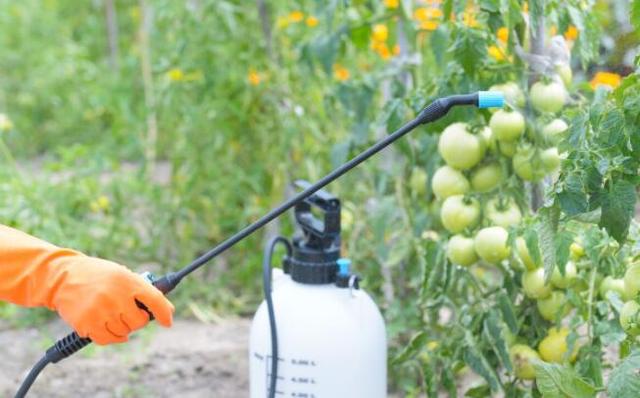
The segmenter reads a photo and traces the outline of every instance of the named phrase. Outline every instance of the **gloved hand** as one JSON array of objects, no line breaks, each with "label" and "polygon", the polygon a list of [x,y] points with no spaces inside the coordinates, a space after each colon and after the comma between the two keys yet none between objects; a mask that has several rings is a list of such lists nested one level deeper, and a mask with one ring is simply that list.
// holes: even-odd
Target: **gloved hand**
[{"label": "gloved hand", "polygon": [[0,299],[26,306],[45,306],[55,311],[82,337],[89,337],[97,344],[102,345],[127,341],[130,333],[145,326],[149,319],[148,313],[137,307],[136,300],[146,306],[160,324],[167,327],[171,326],[174,308],[162,293],[138,275],[122,266],[106,260],[90,257],[69,249],[62,249],[16,230],[0,225]]}]

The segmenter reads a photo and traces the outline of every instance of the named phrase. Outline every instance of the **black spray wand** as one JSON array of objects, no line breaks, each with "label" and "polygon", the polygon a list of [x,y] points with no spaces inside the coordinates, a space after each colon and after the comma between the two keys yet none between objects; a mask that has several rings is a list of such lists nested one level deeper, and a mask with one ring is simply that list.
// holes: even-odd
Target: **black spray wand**
[{"label": "black spray wand", "polygon": [[[258,220],[238,232],[195,260],[179,271],[169,273],[157,279],[146,273],[147,279],[158,289],[165,294],[171,292],[180,282],[183,278],[199,268],[290,209],[300,202],[326,186],[420,125],[432,122],[446,115],[452,107],[460,105],[471,105],[480,108],[503,107],[504,98],[501,92],[480,91],[476,93],[461,95],[455,95],[437,99],[421,111],[417,117],[349,161],[338,167],[315,183],[296,195],[270,211]],[[56,363],[80,350],[92,341],[87,338],[81,338],[75,331],[58,341],[46,351],[45,355],[32,369],[16,394],[14,398],[24,398],[33,383],[41,371],[50,363]],[[139,307],[146,310],[143,304],[138,302]]]}]

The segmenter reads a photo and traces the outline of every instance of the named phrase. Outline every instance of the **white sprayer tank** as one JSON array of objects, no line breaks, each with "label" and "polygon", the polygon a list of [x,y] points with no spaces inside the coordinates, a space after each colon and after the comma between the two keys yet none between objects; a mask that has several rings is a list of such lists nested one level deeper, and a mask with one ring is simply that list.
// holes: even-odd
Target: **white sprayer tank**
[{"label": "white sprayer tank", "polygon": [[[279,350],[279,364],[276,397],[321,398],[386,398],[386,370],[387,357],[385,324],[379,310],[368,294],[359,289],[338,287],[334,284],[312,285],[295,282],[280,270],[274,270],[272,296],[277,326]],[[263,301],[254,317],[250,337],[250,398],[265,398],[269,387],[271,363],[271,343],[267,307]]]}]

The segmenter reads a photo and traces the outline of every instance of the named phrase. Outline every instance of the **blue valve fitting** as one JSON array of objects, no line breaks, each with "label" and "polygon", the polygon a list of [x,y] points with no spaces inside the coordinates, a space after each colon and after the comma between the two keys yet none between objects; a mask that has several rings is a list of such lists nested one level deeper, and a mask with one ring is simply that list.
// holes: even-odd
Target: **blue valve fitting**
[{"label": "blue valve fitting", "polygon": [[341,258],[337,260],[338,270],[338,274],[341,275],[345,275],[345,276],[350,274],[350,270],[351,260],[346,258]]},{"label": "blue valve fitting", "polygon": [[478,91],[478,108],[502,108],[504,105],[504,94],[499,91]]}]

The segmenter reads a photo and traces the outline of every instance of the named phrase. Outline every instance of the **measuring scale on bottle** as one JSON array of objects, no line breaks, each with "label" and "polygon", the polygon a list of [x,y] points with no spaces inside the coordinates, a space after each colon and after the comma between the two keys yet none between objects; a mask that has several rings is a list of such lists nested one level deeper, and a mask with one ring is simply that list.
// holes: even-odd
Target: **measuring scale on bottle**
[{"label": "measuring scale on bottle", "polygon": [[[279,361],[278,381],[275,396],[280,397],[313,398],[319,398],[317,387],[319,383],[318,376],[316,371],[317,365],[314,360],[304,359],[285,359],[280,356]],[[271,367],[272,355],[265,356],[254,352],[253,358],[263,363],[266,383],[265,390],[265,397],[268,392],[271,379]]]}]

